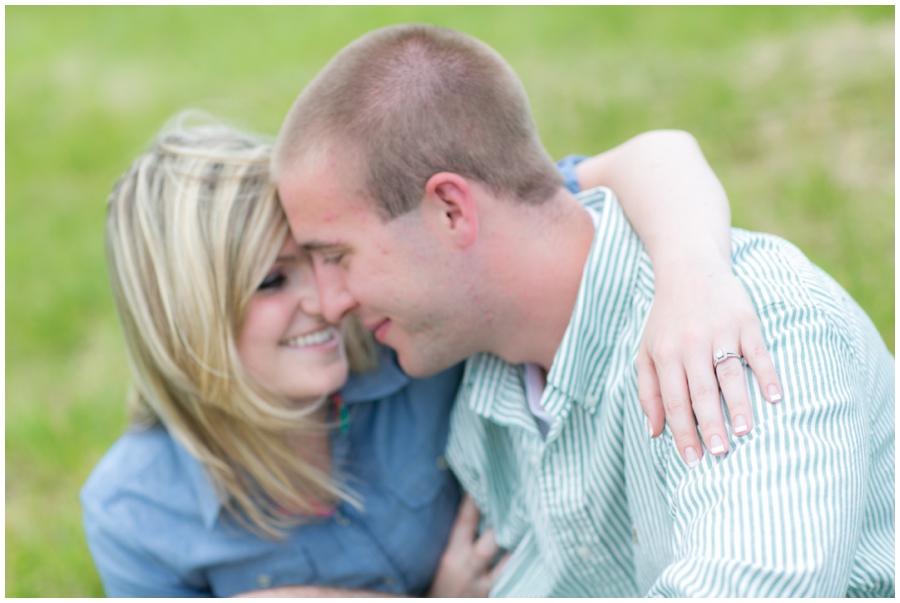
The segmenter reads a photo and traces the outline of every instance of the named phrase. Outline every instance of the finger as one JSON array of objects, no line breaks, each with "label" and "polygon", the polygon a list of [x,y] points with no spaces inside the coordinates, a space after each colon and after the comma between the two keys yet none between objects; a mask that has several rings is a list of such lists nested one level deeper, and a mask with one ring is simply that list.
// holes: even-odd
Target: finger
[{"label": "finger", "polygon": [[638,391],[639,400],[646,416],[647,430],[649,437],[653,438],[661,432],[665,425],[665,413],[655,366],[646,347],[642,344],[639,351],[637,359]]},{"label": "finger", "polygon": [[657,362],[661,394],[666,415],[666,420],[672,433],[676,448],[684,462],[691,468],[697,465],[702,457],[703,451],[697,432],[695,419],[691,406],[684,372],[680,362]]},{"label": "finger", "polygon": [[746,322],[741,332],[741,348],[745,359],[756,377],[762,391],[769,402],[774,404],[781,400],[783,390],[774,365],[773,359],[766,346],[758,319]]},{"label": "finger", "polygon": [[692,410],[707,450],[714,455],[722,455],[728,451],[728,433],[726,429],[719,388],[719,383],[713,370],[712,354],[707,352],[695,356],[688,364],[688,380]]},{"label": "finger", "polygon": [[716,369],[719,385],[728,407],[731,420],[733,433],[737,436],[747,435],[754,425],[746,380],[742,362],[737,358],[732,357],[720,362]]},{"label": "finger", "polygon": [[471,546],[476,532],[479,516],[479,512],[475,503],[468,494],[465,494],[459,508],[456,519],[450,533],[447,548],[459,548]]},{"label": "finger", "polygon": [[473,556],[478,563],[476,568],[480,569],[488,567],[495,558],[500,549],[496,541],[493,528],[487,530],[477,539],[473,548]]},{"label": "finger", "polygon": [[495,565],[491,570],[489,575],[491,587],[496,583],[503,571],[511,556],[511,553],[508,552],[502,556],[502,557]]}]

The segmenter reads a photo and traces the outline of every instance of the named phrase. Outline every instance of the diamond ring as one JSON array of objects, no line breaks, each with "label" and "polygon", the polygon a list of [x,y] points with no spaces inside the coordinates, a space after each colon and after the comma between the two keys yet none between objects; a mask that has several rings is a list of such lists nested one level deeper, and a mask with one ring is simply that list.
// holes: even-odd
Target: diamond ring
[{"label": "diamond ring", "polygon": [[742,359],[742,358],[739,354],[732,352],[728,352],[722,348],[714,350],[713,357],[714,364],[713,362],[714,370],[722,362],[729,358],[733,358]]}]

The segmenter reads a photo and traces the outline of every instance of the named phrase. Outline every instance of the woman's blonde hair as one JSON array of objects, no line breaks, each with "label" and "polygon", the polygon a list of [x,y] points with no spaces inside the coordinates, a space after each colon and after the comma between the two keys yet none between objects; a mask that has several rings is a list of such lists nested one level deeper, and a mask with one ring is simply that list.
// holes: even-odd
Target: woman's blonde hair
[{"label": "woman's blonde hair", "polygon": [[[178,116],[116,184],[107,204],[106,251],[113,294],[123,329],[134,382],[129,399],[129,418],[138,426],[161,422],[203,465],[225,507],[245,526],[265,536],[280,537],[283,531],[343,499],[356,502],[346,490],[296,452],[287,439],[322,432],[325,427],[310,416],[314,408],[296,408],[250,375],[239,360],[237,345],[251,298],[273,263],[290,230],[269,177],[270,146],[254,136],[233,129],[202,115],[189,113]],[[375,349],[370,334],[355,321],[344,326],[345,342],[351,371],[374,369]]]}]

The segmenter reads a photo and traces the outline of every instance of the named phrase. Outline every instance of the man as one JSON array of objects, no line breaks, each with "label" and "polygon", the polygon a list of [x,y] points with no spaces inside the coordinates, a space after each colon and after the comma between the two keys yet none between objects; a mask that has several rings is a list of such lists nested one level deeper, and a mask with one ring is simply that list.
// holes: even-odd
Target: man
[{"label": "man", "polygon": [[[454,413],[448,456],[456,474],[512,556],[491,594],[501,596],[663,596],[893,595],[893,361],[870,321],[842,289],[786,242],[769,236],[733,231],[733,270],[752,297],[784,386],[784,403],[769,406],[782,392],[752,384],[747,409],[731,419],[731,430],[706,438],[711,455],[673,444],[670,430],[650,441],[638,401],[637,352],[654,296],[654,274],[649,257],[609,189],[594,189],[576,198],[565,190],[537,138],[522,85],[498,54],[463,34],[427,26],[396,26],[368,34],[341,51],[297,100],[279,135],[273,168],[295,239],[313,253],[325,316],[334,322],[352,310],[380,341],[396,349],[401,366],[411,375],[430,375],[470,356]],[[736,348],[726,342],[709,361],[721,380],[741,372]]]}]

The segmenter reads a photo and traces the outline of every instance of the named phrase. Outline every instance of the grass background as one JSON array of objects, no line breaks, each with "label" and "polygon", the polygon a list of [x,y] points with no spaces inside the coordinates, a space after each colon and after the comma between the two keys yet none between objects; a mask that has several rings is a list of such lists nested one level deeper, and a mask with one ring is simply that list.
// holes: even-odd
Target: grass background
[{"label": "grass background", "polygon": [[98,459],[125,427],[124,400],[128,374],[105,271],[102,228],[109,188],[170,115],[185,108],[200,107],[244,127],[274,134],[294,97],[336,51],[366,31],[395,22],[422,21],[453,27],[487,41],[509,60],[525,82],[545,144],[555,158],[571,152],[597,153],[649,128],[682,128],[694,133],[729,193],[735,226],[777,233],[792,240],[815,262],[832,274],[870,314],[892,352],[894,348],[894,7],[276,7],[15,7],[6,10],[6,596],[91,596],[103,594],[82,536],[77,491]]}]

